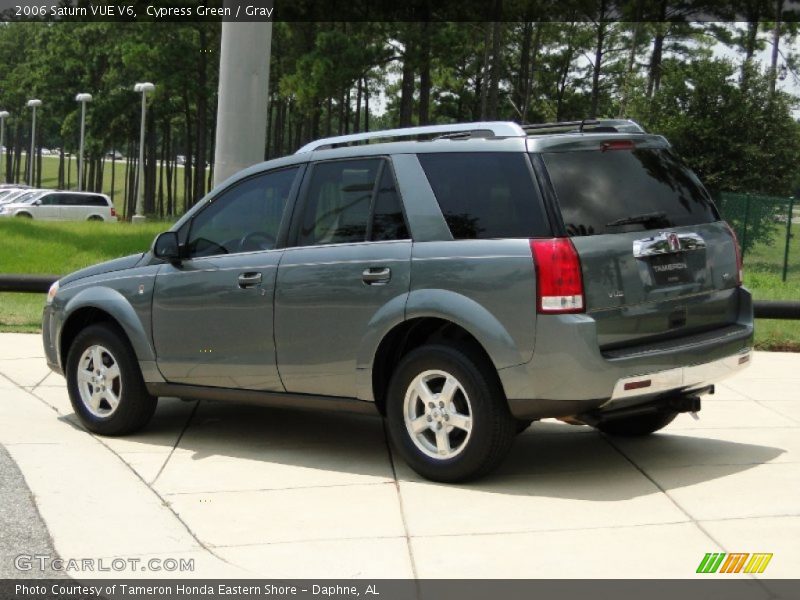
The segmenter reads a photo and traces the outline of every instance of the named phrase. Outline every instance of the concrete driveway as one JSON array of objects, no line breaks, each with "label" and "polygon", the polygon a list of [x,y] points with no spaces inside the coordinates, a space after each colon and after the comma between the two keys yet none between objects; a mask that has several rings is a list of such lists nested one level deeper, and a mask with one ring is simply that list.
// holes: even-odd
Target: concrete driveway
[{"label": "concrete driveway", "polygon": [[[162,399],[151,425],[142,434],[120,439],[94,437],[79,428],[68,400],[63,379],[47,372],[38,335],[0,334],[0,440],[22,472],[61,558],[194,559],[194,577],[441,578],[683,578],[692,577],[706,552],[774,553],[763,577],[795,577],[800,559],[800,354],[756,353],[753,368],[717,387],[717,395],[706,398],[699,422],[684,414],[662,433],[640,440],[609,439],[591,429],[549,421],[537,423],[519,437],[507,462],[496,475],[469,486],[426,483],[409,470],[388,447],[382,422],[377,418],[262,408],[242,405]],[[119,572],[87,574],[83,576],[173,576],[135,566]]]}]

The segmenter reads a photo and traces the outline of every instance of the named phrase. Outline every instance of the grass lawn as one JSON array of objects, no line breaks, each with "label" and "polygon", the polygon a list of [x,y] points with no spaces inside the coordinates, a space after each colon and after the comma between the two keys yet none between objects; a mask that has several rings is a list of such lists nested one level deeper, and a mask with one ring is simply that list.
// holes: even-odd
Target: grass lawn
[{"label": "grass lawn", "polygon": [[[787,274],[787,282],[782,282],[782,275],[786,235],[786,224],[776,225],[772,244],[756,244],[744,257],[745,274],[744,283],[751,291],[756,300],[787,300],[800,301],[800,225],[794,223],[792,229],[792,238],[790,244]],[[800,352],[800,320],[757,320],[756,325],[756,347],[762,349],[783,350]]]},{"label": "grass lawn", "polygon": [[[47,223],[32,221],[0,220],[0,273],[22,273],[62,275],[97,262],[146,250],[157,233],[166,230],[170,224],[150,221],[142,225],[77,222],[73,223]],[[790,253],[789,277],[786,283],[781,281],[784,229],[776,226],[777,242],[771,246],[759,245],[745,256],[745,283],[757,300],[800,300],[800,230],[793,238]],[[36,332],[40,330],[40,323],[43,295],[32,294],[0,293],[0,331]],[[756,325],[756,348],[763,349],[800,351],[800,321],[758,320]]]},{"label": "grass lawn", "polygon": [[[138,225],[126,223],[66,222],[41,222],[12,219],[0,219],[0,273],[60,275],[106,260],[147,250],[158,233],[169,228],[169,223],[151,221]],[[0,331],[39,332],[44,294],[0,293]]]}]

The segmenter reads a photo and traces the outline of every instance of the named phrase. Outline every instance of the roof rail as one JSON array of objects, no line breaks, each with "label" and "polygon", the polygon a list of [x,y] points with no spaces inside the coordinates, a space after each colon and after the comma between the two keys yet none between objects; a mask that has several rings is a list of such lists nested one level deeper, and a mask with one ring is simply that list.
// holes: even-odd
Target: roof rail
[{"label": "roof rail", "polygon": [[457,134],[468,134],[472,137],[489,135],[493,137],[523,137],[527,134],[523,127],[513,122],[491,121],[468,123],[424,126],[394,129],[353,134],[320,139],[309,143],[297,150],[296,154],[310,152],[316,150],[331,148],[335,146],[378,139],[405,138],[419,136],[437,136]]},{"label": "roof rail", "polygon": [[646,133],[644,129],[635,121],[626,119],[585,119],[580,121],[571,121],[537,124],[526,124],[521,126],[527,135],[531,135],[557,132],[562,133],[602,132],[637,133]]}]

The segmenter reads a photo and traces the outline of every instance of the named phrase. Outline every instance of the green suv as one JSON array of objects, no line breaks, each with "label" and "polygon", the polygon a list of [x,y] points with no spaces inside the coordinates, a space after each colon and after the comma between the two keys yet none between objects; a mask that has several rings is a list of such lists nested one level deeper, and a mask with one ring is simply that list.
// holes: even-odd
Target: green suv
[{"label": "green suv", "polygon": [[158,396],[255,402],[271,405],[372,412],[384,416],[396,451],[421,475],[437,481],[460,481],[486,474],[506,456],[516,433],[541,418],[558,418],[616,435],[645,435],[666,426],[678,413],[698,411],[702,394],[713,393],[715,382],[749,365],[754,323],[751,296],[741,285],[741,261],[735,236],[694,174],[678,160],[663,137],[647,134],[632,121],[603,120],[526,126],[503,122],[459,124],[365,133],[315,141],[289,156],[250,167],[215,188],[145,252],[94,266],[66,276],[52,286],[44,312],[44,344],[50,368],[65,375],[73,407],[87,429],[103,435],[125,435],[143,427],[153,415]]}]

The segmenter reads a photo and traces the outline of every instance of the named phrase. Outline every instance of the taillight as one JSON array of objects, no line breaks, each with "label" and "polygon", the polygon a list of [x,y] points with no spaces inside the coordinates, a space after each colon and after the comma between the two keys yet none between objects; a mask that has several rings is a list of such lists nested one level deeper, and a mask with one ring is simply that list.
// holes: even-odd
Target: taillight
[{"label": "taillight", "polygon": [[114,207],[111,207],[111,215],[112,217],[116,217],[116,211]]},{"label": "taillight", "polygon": [[552,238],[550,239],[534,239],[529,242],[534,260],[537,280],[537,312],[548,314],[579,313],[584,311],[584,293],[580,261],[576,249],[569,238]]},{"label": "taillight", "polygon": [[726,222],[725,224],[733,240],[734,247],[735,251],[737,268],[737,285],[741,286],[743,282],[743,262],[740,245],[739,246],[738,238],[734,230],[729,223]]}]

